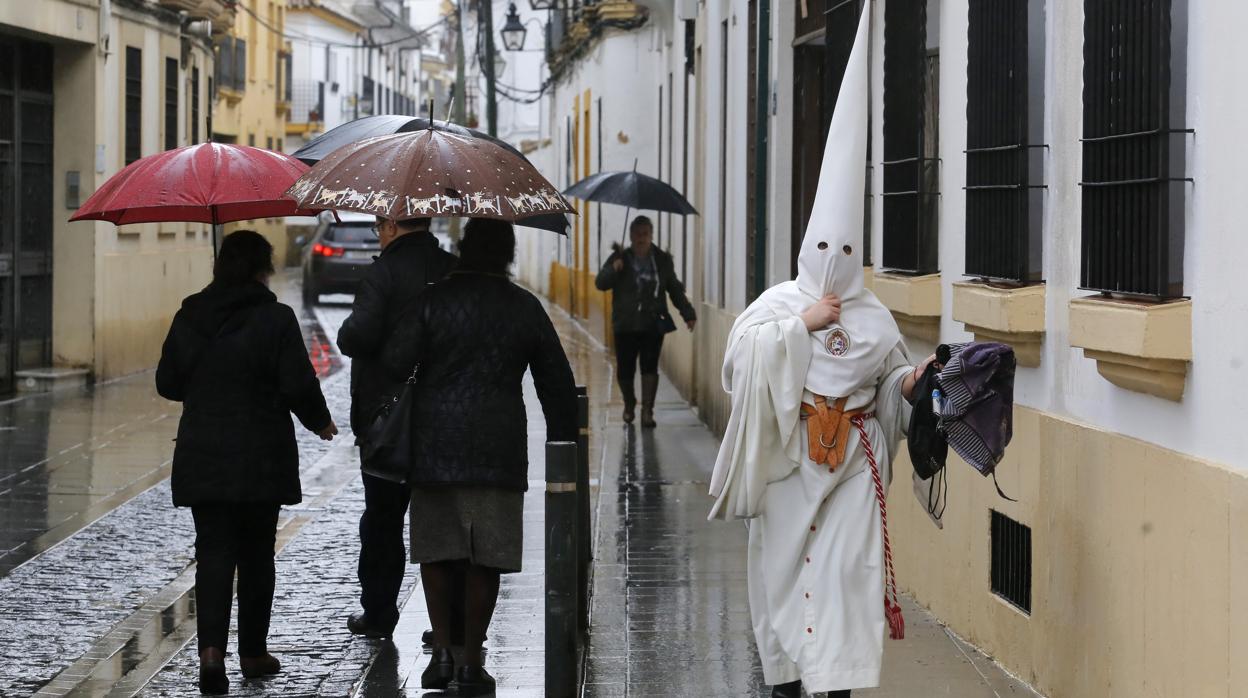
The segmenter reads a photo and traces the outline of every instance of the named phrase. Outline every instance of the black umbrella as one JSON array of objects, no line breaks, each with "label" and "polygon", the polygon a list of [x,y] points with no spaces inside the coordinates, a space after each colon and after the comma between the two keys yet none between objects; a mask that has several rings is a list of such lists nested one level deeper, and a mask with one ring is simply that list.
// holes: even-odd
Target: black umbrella
[{"label": "black umbrella", "polygon": [[592,175],[573,185],[562,193],[566,196],[591,201],[616,204],[638,209],[674,213],[684,215],[692,214],[697,215],[697,211],[682,194],[661,180],[633,171],[611,171]]},{"label": "black umbrella", "polygon": [[[338,126],[322,134],[306,144],[294,153],[293,157],[313,166],[334,151],[367,138],[405,132],[414,132],[430,128],[429,118],[395,115],[376,115],[361,118]],[[432,125],[436,130],[482,139],[496,144],[514,153],[527,161],[527,157],[511,145],[488,134],[453,123],[435,120]],[[566,215],[557,213],[546,213],[518,220],[516,224],[566,234],[569,223]]]}]

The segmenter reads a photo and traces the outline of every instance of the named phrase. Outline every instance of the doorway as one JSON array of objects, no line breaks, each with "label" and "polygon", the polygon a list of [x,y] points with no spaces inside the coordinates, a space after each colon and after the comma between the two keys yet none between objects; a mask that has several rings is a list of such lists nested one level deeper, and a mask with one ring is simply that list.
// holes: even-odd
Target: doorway
[{"label": "doorway", "polygon": [[52,294],[52,219],[53,49],[50,44],[14,37],[0,36],[0,394],[13,391],[15,373],[20,370],[51,364]]}]

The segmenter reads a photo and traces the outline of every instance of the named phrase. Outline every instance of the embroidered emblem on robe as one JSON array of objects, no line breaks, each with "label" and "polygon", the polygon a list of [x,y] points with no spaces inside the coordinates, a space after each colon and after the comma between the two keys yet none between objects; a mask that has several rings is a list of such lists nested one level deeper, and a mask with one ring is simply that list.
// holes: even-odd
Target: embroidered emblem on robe
[{"label": "embroidered emblem on robe", "polygon": [[851,341],[847,332],[841,328],[834,328],[827,336],[825,342],[825,348],[831,355],[839,357],[846,355],[849,351],[851,345]]}]

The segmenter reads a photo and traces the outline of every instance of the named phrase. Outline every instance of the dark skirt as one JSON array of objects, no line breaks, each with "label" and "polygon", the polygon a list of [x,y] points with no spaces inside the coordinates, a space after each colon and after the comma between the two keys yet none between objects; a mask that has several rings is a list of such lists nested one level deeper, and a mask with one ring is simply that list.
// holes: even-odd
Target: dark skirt
[{"label": "dark skirt", "polygon": [[412,563],[426,563],[459,560],[467,560],[476,565],[493,568],[505,573],[521,571],[524,492],[489,487],[452,485],[433,487],[415,487],[412,492],[410,516],[410,558]]}]

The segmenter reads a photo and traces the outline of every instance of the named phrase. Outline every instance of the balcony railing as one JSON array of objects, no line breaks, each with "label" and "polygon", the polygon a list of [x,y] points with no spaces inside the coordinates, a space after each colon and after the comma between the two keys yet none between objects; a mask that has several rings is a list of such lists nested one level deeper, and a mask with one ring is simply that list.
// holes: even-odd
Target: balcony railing
[{"label": "balcony railing", "polygon": [[552,12],[551,20],[547,27],[547,58],[553,76],[557,76],[585,54],[596,39],[608,28],[633,29],[643,26],[648,18],[649,12],[647,8],[633,2],[619,1],[605,3],[584,0],[567,4]]}]

